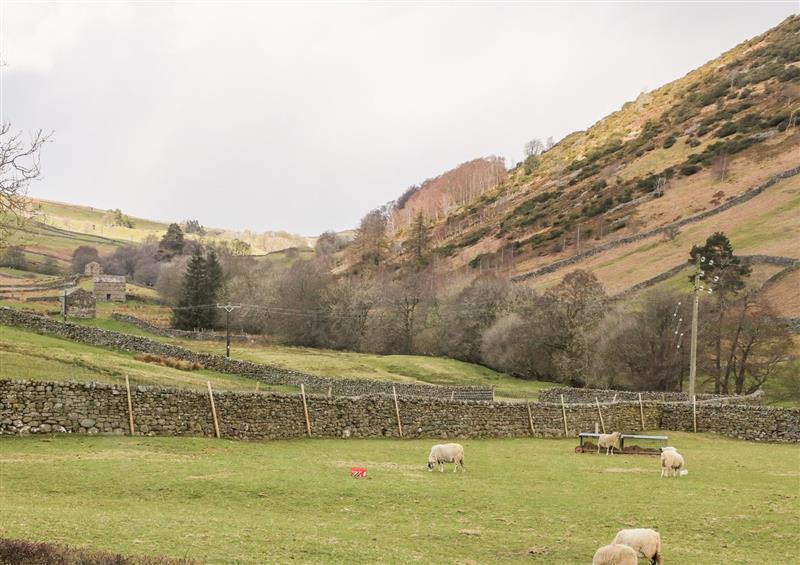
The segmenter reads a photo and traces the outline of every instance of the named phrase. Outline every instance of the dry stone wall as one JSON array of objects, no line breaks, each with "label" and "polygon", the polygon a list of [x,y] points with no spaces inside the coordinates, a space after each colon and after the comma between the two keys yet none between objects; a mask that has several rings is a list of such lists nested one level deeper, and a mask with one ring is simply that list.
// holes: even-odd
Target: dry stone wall
[{"label": "dry stone wall", "polygon": [[328,378],[246,361],[229,359],[223,356],[196,352],[177,346],[152,340],[148,338],[79,325],[5,307],[0,307],[0,325],[9,325],[93,345],[109,347],[134,352],[143,352],[166,357],[171,357],[202,364],[206,368],[219,372],[249,377],[270,384],[299,386],[303,384],[310,392],[326,393],[330,390],[331,395],[344,396],[356,396],[368,394],[392,394],[394,387],[398,395],[443,398],[452,398],[458,400],[493,400],[494,392],[491,387],[473,386],[441,386],[411,383],[400,383],[363,379]]},{"label": "dry stone wall", "polygon": [[[469,438],[576,436],[578,432],[593,430],[598,418],[596,407],[590,404],[566,405],[567,431],[565,435],[561,405],[545,403],[531,403],[529,411],[525,403],[454,401],[414,397],[399,398],[399,409],[405,437]],[[129,434],[126,389],[122,386],[89,383],[0,380],[0,434],[63,433],[94,434]],[[214,397],[222,437],[240,439],[283,439],[303,437],[307,434],[301,396],[275,393],[216,392]],[[189,436],[214,436],[214,429],[208,392],[138,386],[131,389],[135,432],[146,435]],[[382,395],[355,397],[332,397],[309,395],[308,408],[313,437],[348,438],[399,437],[393,398]],[[790,442],[800,442],[800,409],[788,409],[710,404],[697,406],[698,429],[750,440]],[[641,417],[643,412],[645,429],[671,429],[688,431],[692,429],[692,410],[690,405],[655,402],[644,402],[641,414],[638,402],[621,402],[601,407],[606,428],[630,433],[642,430]]]},{"label": "dry stone wall", "polygon": [[[214,332],[181,330],[177,329],[159,327],[137,317],[116,312],[111,314],[111,318],[117,321],[130,324],[134,326],[159,336],[177,338],[183,338],[210,341],[226,341],[226,334]],[[251,336],[244,334],[239,334],[231,333],[230,338],[231,342],[247,342],[251,341]]]},{"label": "dry stone wall", "polygon": [[[637,392],[607,389],[596,389],[563,387],[546,389],[539,393],[539,402],[560,403],[562,395],[565,403],[593,403],[596,399],[603,403],[622,401],[638,401],[640,394],[643,401],[674,402],[682,402],[687,403],[691,401],[689,394],[684,392],[659,392],[653,391]],[[760,405],[764,403],[764,396],[762,391],[758,391],[754,394],[737,396],[708,394],[696,394],[698,403],[718,403]]]}]

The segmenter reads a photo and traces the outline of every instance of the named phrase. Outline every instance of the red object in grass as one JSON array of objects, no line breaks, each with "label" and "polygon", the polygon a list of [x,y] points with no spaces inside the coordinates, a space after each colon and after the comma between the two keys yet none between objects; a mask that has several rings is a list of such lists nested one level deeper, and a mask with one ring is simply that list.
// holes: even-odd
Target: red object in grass
[{"label": "red object in grass", "polygon": [[351,476],[355,478],[362,478],[366,477],[367,472],[365,468],[356,467],[352,467],[350,470],[351,472]]}]

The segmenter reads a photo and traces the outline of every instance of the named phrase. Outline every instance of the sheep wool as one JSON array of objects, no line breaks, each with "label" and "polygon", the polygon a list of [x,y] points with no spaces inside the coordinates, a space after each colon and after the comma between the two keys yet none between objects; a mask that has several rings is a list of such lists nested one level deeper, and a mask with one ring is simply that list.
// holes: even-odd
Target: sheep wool
[{"label": "sheep wool", "polygon": [[444,471],[444,463],[454,463],[454,473],[461,467],[462,472],[464,469],[464,448],[459,444],[451,443],[449,444],[440,444],[434,445],[431,449],[428,460],[428,470],[432,471],[435,465],[439,465],[441,473]]},{"label": "sheep wool", "polygon": [[683,456],[676,451],[664,451],[661,455],[661,478],[672,476],[676,476],[675,477],[684,475],[683,471],[684,471],[683,467],[685,463]]},{"label": "sheep wool", "polygon": [[621,544],[626,545],[631,548],[637,553],[650,560],[651,565],[661,565],[663,561],[661,553],[661,541],[660,534],[652,529],[639,528],[637,529],[624,529],[619,531],[613,541],[614,544]]},{"label": "sheep wool", "polygon": [[610,434],[600,434],[598,440],[598,447],[597,452],[600,453],[600,449],[602,448],[606,449],[606,454],[609,454],[609,450],[613,454],[614,447],[617,447],[619,450],[619,442],[622,434],[619,432],[614,432]]},{"label": "sheep wool", "polygon": [[599,548],[596,552],[593,558],[592,565],[637,565],[638,560],[637,553],[631,548],[625,545],[619,544],[612,544]]}]

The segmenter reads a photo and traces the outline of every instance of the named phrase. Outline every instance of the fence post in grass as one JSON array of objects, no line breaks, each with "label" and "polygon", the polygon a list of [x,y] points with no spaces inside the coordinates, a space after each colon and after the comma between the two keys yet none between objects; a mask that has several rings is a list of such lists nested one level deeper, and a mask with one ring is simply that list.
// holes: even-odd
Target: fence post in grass
[{"label": "fence post in grass", "polygon": [[562,413],[563,420],[565,433],[565,437],[569,436],[568,430],[567,419],[566,415],[564,397],[562,393],[560,396],[561,401]]},{"label": "fence post in grass", "polygon": [[303,405],[306,427],[308,436],[311,437],[312,433],[308,411],[306,396],[304,388],[304,384],[301,383],[301,393]]},{"label": "fence post in grass", "polygon": [[697,430],[697,425],[696,404],[696,395],[693,395],[692,400],[693,425],[693,430],[696,434]]},{"label": "fence post in grass", "polygon": [[616,403],[617,397],[617,393],[615,393],[613,399],[612,398],[612,403]]},{"label": "fence post in grass", "polygon": [[213,420],[215,433],[216,438],[220,438],[220,435],[218,419],[215,404],[212,387],[210,381],[207,381],[207,384]]},{"label": "fence post in grass", "polygon": [[129,420],[129,425],[130,435],[133,436],[135,432],[134,425],[133,413],[132,408],[132,401],[129,378],[126,374],[125,380],[127,395],[128,414]]},{"label": "fence post in grass", "polygon": [[332,386],[329,386],[327,392],[327,397],[330,398],[332,397]]},{"label": "fence post in grass", "polygon": [[604,424],[603,418],[598,398],[596,396],[595,401],[596,399],[596,405],[600,421],[601,427],[603,434],[606,434],[606,430]]},{"label": "fence post in grass", "polygon": [[259,386],[260,382],[258,381],[256,382],[255,391],[256,393],[259,392]]},{"label": "fence post in grass", "polygon": [[526,399],[526,406],[528,415],[530,430],[532,437],[534,434],[534,426],[532,416],[529,399]]},{"label": "fence post in grass", "polygon": [[400,438],[403,438],[403,432],[400,414],[399,408],[399,404],[395,386],[393,386],[393,395],[397,421],[399,433]]},{"label": "fence post in grass", "polygon": [[454,401],[454,394],[455,390],[451,391],[450,401]]},{"label": "fence post in grass", "polygon": [[641,428],[643,432],[645,429],[645,423],[644,419],[643,406],[642,397],[641,393],[638,393],[638,397],[640,410],[640,414]]}]

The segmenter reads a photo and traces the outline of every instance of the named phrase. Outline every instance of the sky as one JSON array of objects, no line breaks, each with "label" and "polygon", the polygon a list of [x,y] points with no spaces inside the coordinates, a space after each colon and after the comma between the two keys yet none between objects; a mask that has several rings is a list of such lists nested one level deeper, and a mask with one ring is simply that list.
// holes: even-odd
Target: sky
[{"label": "sky", "polygon": [[15,130],[29,132],[40,129],[54,132],[42,155],[42,178],[30,187],[31,196],[103,208],[120,208],[127,214],[162,221],[197,219],[206,226],[262,231],[281,230],[307,235],[355,227],[366,212],[399,196],[406,188],[479,156],[500,155],[511,165],[521,159],[524,144],[532,138],[560,137],[586,128],[640,93],[675,79],[800,10],[800,0],[785,2],[552,3],[276,4],[252,3],[0,3],[0,111]]}]

